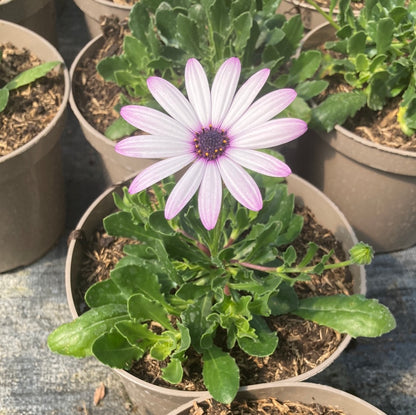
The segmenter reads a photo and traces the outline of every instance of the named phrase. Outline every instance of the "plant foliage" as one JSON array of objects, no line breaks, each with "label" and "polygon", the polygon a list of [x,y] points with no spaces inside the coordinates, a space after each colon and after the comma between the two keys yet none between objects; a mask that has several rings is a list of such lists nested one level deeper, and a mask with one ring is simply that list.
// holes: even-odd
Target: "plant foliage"
[{"label": "plant foliage", "polygon": [[[294,195],[288,193],[286,184],[279,179],[258,176],[257,180],[263,192],[264,208],[257,213],[240,206],[227,192],[217,226],[208,232],[199,221],[195,199],[180,215],[169,221],[164,219],[165,194],[169,194],[174,184],[173,180],[166,180],[161,186],[155,185],[152,190],[130,195],[125,188],[123,195],[113,194],[118,211],[104,218],[104,229],[111,235],[138,239],[140,244],[127,245],[124,250],[126,255],[118,262],[109,279],[92,285],[86,293],[85,300],[90,309],[75,320],[58,328],[49,336],[48,344],[53,351],[78,357],[94,355],[102,362],[112,367],[129,369],[134,361],[147,354],[157,360],[167,360],[168,364],[163,371],[163,378],[174,384],[181,381],[188,349],[192,348],[202,356],[204,381],[207,388],[216,400],[226,403],[233,401],[239,387],[239,369],[228,351],[236,345],[250,356],[266,356],[272,354],[278,346],[278,336],[266,325],[265,318],[272,315],[293,313],[353,336],[378,336],[393,329],[396,323],[389,311],[375,300],[368,300],[360,295],[320,297],[299,300],[293,288],[295,281],[309,279],[312,274],[321,274],[325,269],[371,262],[372,249],[362,243],[355,246],[350,259],[342,263],[333,263],[330,252],[321,258],[316,258],[317,246],[311,242],[304,258],[298,258],[295,249],[290,245],[300,234],[304,218],[294,213]],[[216,343],[216,336],[219,330],[226,333],[226,348]],[[155,332],[154,323],[160,328]]]}]

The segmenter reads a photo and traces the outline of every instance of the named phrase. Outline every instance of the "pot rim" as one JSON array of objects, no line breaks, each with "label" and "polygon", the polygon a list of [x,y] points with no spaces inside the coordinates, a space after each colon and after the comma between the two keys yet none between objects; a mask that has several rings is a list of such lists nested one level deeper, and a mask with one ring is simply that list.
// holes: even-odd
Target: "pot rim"
[{"label": "pot rim", "polygon": [[[76,117],[88,131],[92,134],[104,145],[115,148],[116,143],[108,138],[103,134],[92,126],[85,118],[78,107],[75,99],[74,92],[75,87],[72,81],[69,97],[69,102],[70,106]],[[99,42],[104,42],[104,35],[99,35],[89,41],[78,53],[72,63],[70,67],[69,74],[71,81],[73,80],[75,71],[80,62],[89,51],[94,48],[99,47]]]},{"label": "pot rim", "polygon": [[[354,401],[363,407],[362,409],[371,410],[373,415],[386,415],[386,414],[371,404],[356,396],[339,389],[329,386],[317,383],[305,382],[295,382],[289,381],[278,385],[274,385],[268,384],[264,385],[257,385],[249,390],[253,392],[258,390],[262,390],[264,396],[269,390],[271,395],[277,394],[277,389],[287,390],[288,389],[300,389],[300,396],[307,392],[322,392],[329,395],[337,395],[349,401]],[[189,409],[194,402],[202,402],[208,398],[202,397],[184,404],[169,413],[168,415],[178,415],[183,411]],[[248,393],[240,389],[236,399],[237,401],[240,395],[244,399],[245,397],[250,398]],[[318,400],[317,403],[321,403]]]},{"label": "pot rim", "polygon": [[61,62],[61,66],[64,78],[64,91],[61,104],[58,111],[48,125],[27,143],[8,154],[4,156],[0,156],[0,164],[6,162],[11,159],[19,156],[34,146],[47,134],[52,130],[61,118],[66,110],[69,99],[70,91],[70,79],[67,67],[63,58],[57,49],[48,41],[36,33],[20,25],[4,20],[0,20],[0,31],[2,27],[10,25],[15,31],[19,30],[35,38],[37,43],[41,44],[46,48],[50,49],[50,52],[56,56],[55,60],[59,60]]},{"label": "pot rim", "polygon": [[[144,386],[151,390],[165,395],[169,395],[194,398],[202,396],[210,396],[208,391],[185,391],[163,387],[151,384],[137,377],[122,369],[112,369],[122,377],[139,386]],[[351,340],[350,336],[346,335],[333,353],[324,361],[312,369],[306,372],[294,377],[273,382],[268,382],[267,385],[275,386],[281,384],[289,382],[297,382],[312,377],[325,369],[335,360],[336,360],[345,349]],[[293,173],[286,178],[288,183],[300,184],[306,188],[308,192],[318,192],[320,199],[330,206],[341,220],[342,224],[351,238],[351,241],[354,245],[358,240],[351,226],[343,214],[339,209],[328,197],[315,187],[305,180]],[[74,298],[72,292],[72,261],[78,240],[73,239],[69,242],[65,266],[65,284],[67,300],[71,314],[74,319],[79,316],[75,304]],[[82,216],[77,225],[75,230],[81,230],[93,211],[117,189],[121,188],[124,184],[119,184],[110,187],[101,194],[89,207]],[[363,266],[353,266],[357,268],[358,280],[355,287],[355,291],[365,295],[366,292],[366,280],[365,271]],[[239,390],[244,391],[248,391],[254,388],[260,388],[262,384],[254,384],[256,385],[241,386]]]}]

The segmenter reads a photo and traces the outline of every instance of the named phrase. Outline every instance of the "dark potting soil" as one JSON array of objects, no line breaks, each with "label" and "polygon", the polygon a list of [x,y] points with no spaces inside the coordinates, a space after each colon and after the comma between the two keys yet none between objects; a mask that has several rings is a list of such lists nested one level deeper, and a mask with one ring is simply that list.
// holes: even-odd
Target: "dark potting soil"
[{"label": "dark potting soil", "polygon": [[[312,369],[325,360],[334,352],[344,337],[336,331],[292,315],[271,316],[266,319],[271,329],[277,332],[279,339],[279,346],[271,356],[261,358],[249,356],[237,347],[230,351],[235,359],[240,369],[240,384],[244,385],[274,381],[294,377]],[[123,247],[132,241],[126,238],[115,238],[98,231],[87,245],[87,252],[80,279],[83,284],[81,290],[82,298],[87,288],[93,283],[108,278],[111,270],[123,255]],[[150,383],[162,386],[184,390],[205,390],[202,378],[202,362],[200,356],[191,349],[184,367],[184,377],[180,384],[172,385],[161,379],[161,370],[168,363],[155,360],[147,355],[134,364],[130,372],[134,375]],[[330,260],[336,262],[345,260],[345,254],[341,245],[330,232],[318,224],[308,209],[304,209],[298,212],[304,216],[304,226],[301,234],[293,244],[300,259],[306,252],[308,242],[312,241],[320,247],[317,256],[321,257],[332,249],[335,251]],[[325,271],[321,276],[313,275],[310,281],[295,283],[297,294],[302,298],[319,295],[351,294],[353,290],[352,276],[347,268]]]},{"label": "dark potting soil", "polygon": [[[64,91],[64,76],[53,71],[27,86],[10,91],[9,99],[6,108],[0,114],[0,157],[8,154],[30,141],[49,124],[57,113],[62,103]],[[2,51],[2,57],[0,61],[0,89],[22,71],[43,63],[27,49],[19,49],[10,43],[0,44],[0,51]]]},{"label": "dark potting soil", "polygon": [[193,407],[183,415],[257,415],[261,414],[268,415],[346,415],[343,411],[331,406],[324,406],[317,403],[309,404],[304,404],[300,402],[282,401],[272,398],[267,399],[235,401],[229,405],[222,404],[210,399],[200,403],[195,402]]}]

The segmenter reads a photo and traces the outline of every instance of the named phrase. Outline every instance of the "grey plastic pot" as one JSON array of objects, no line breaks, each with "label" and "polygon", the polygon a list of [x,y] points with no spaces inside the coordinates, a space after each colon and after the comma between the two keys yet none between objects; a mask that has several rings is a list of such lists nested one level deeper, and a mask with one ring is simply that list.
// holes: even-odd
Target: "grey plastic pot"
[{"label": "grey plastic pot", "polygon": [[[268,385],[260,388],[256,385],[246,387],[241,389],[235,400],[257,400],[261,399],[274,398],[280,401],[301,402],[305,404],[317,403],[324,406],[333,406],[343,411],[347,415],[387,415],[372,405],[355,396],[345,392],[328,386],[304,382],[300,383],[296,382],[286,382],[288,383],[277,385]],[[189,411],[193,406],[194,401],[191,401],[170,412],[168,415],[189,415]],[[202,398],[196,402],[202,402],[206,399]]]},{"label": "grey plastic pot", "polygon": [[[0,270],[2,272],[31,263],[48,251],[62,233],[65,223],[65,206],[64,183],[61,162],[61,149],[59,139],[64,128],[66,119],[66,112],[69,95],[70,84],[68,70],[62,66],[65,85],[63,100],[57,114],[46,128],[29,142],[6,156],[0,157]],[[8,22],[0,20],[0,40],[12,42],[15,46],[28,49],[43,61],[63,60],[57,50],[47,41],[35,33],[21,26]]]},{"label": "grey plastic pot", "polygon": [[74,0],[77,6],[82,10],[91,38],[93,38],[101,34],[100,18],[103,16],[117,16],[121,20],[128,17],[132,6],[118,4],[110,0]]},{"label": "grey plastic pot", "polygon": [[[296,143],[296,148],[291,165],[296,172],[322,190],[344,213],[360,239],[372,245],[376,252],[388,252],[407,248],[416,244],[416,152],[395,149],[366,140],[341,126],[337,125],[331,133],[310,131]],[[334,29],[326,23],[312,31],[303,39],[302,49],[312,49],[334,37]]]},{"label": "grey plastic pot", "polygon": [[[84,214],[77,226],[78,234],[82,234],[82,240],[75,239],[70,241],[67,257],[65,273],[67,299],[72,316],[76,318],[81,313],[80,306],[82,302],[78,288],[79,284],[80,269],[84,256],[84,247],[83,240],[88,239],[100,227],[103,218],[114,210],[114,205],[112,195],[114,191],[121,191],[121,187],[110,187],[97,199]],[[291,175],[288,179],[289,191],[295,194],[298,206],[307,205],[314,214],[318,223],[330,230],[341,243],[347,252],[357,241],[352,229],[343,215],[339,210],[325,195],[310,184],[296,175]],[[114,370],[120,375],[132,402],[140,408],[143,414],[156,414],[167,413],[190,400],[208,396],[207,392],[182,391],[160,387],[143,381],[123,370]],[[293,381],[300,381],[310,378],[328,367],[342,352],[351,340],[349,336],[346,336],[333,354],[326,360],[311,370],[289,380]],[[363,266],[354,266],[350,268],[354,283],[354,292],[362,294],[366,294],[365,273]],[[266,384],[256,385],[255,388],[260,389],[264,387],[277,386],[288,381],[282,380]]]},{"label": "grey plastic pot", "polygon": [[[84,135],[87,140],[98,153],[102,162],[107,183],[109,185],[122,182],[131,177],[135,173],[154,163],[155,160],[132,158],[119,155],[115,150],[115,142],[111,140],[92,126],[85,118],[79,109],[76,100],[76,93],[74,84],[73,82],[69,101],[70,106],[80,125]],[[102,46],[104,42],[104,36],[98,36],[89,42],[85,46],[78,54],[71,65],[70,72],[71,79],[73,79],[83,59],[93,56]]]},{"label": "grey plastic pot", "polygon": [[55,4],[55,0],[2,0],[0,3],[0,18],[23,26],[37,33],[46,39],[54,45],[57,45],[56,15]]}]

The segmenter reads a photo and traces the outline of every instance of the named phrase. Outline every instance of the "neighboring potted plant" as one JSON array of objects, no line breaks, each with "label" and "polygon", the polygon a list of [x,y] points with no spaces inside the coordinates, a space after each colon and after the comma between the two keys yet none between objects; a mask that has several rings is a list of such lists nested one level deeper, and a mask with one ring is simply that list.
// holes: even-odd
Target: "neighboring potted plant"
[{"label": "neighboring potted plant", "polygon": [[218,413],[227,413],[231,410],[240,410],[244,413],[249,410],[253,413],[266,413],[279,410],[283,413],[287,413],[293,415],[301,415],[305,413],[305,410],[309,410],[311,414],[316,413],[324,413],[323,410],[335,415],[357,414],[374,415],[387,415],[372,405],[353,395],[337,389],[323,385],[304,382],[300,383],[293,382],[289,382],[282,385],[265,387],[261,389],[254,387],[256,386],[245,388],[239,392],[234,402],[230,405],[222,405],[201,397],[198,401],[192,401],[172,411],[167,415],[203,415],[207,413],[211,414]]},{"label": "neighboring potted plant", "polygon": [[56,46],[57,42],[56,17],[55,0],[39,0],[35,1],[31,0],[0,0],[0,18],[23,26],[37,33]]},{"label": "neighboring potted plant", "polygon": [[77,6],[82,10],[91,38],[101,35],[101,18],[108,16],[117,16],[120,20],[127,18],[133,5],[140,0],[74,0]]},{"label": "neighboring potted plant", "polygon": [[[118,143],[116,149],[119,153],[135,157],[155,157],[164,159],[142,171],[124,191],[123,196],[115,195],[115,202],[119,211],[104,218],[105,230],[111,235],[136,239],[142,243],[125,247],[126,257],[118,262],[109,279],[92,285],[84,296],[90,309],[73,321],[58,328],[49,336],[48,345],[54,352],[81,357],[93,355],[110,366],[125,370],[145,355],[167,363],[162,372],[163,379],[173,384],[181,382],[189,352],[193,350],[202,356],[204,385],[216,400],[230,404],[239,389],[239,369],[228,349],[237,348],[254,357],[270,356],[278,346],[278,336],[266,323],[265,317],[289,313],[327,326],[351,336],[378,336],[394,328],[395,322],[389,311],[375,300],[365,299],[362,294],[298,298],[294,288],[295,282],[309,280],[312,274],[356,264],[369,264],[372,256],[371,247],[361,243],[354,245],[354,236],[347,237],[339,225],[332,223],[334,231],[344,235],[351,245],[350,258],[341,262],[331,262],[332,250],[313,263],[318,246],[310,243],[303,258],[298,258],[292,243],[302,229],[302,218],[293,212],[294,199],[279,178],[290,175],[290,168],[273,154],[255,150],[283,144],[303,134],[307,123],[297,118],[272,119],[295,99],[296,91],[286,88],[270,92],[253,102],[267,80],[270,71],[264,68],[252,75],[236,93],[241,67],[238,58],[229,58],[220,66],[210,90],[204,69],[196,59],[189,59],[185,69],[185,83],[189,101],[172,84],[160,77],[150,77],[147,82],[152,95],[170,116],[149,107],[130,105],[121,108],[122,118],[149,134],[126,138]],[[189,392],[175,392],[136,380],[133,385],[145,387],[159,397],[155,400],[139,398],[140,404],[166,411],[189,398]],[[306,198],[315,190],[302,180],[290,177],[288,181],[301,198]],[[160,187],[157,182],[187,166],[191,165],[177,183],[167,179]],[[72,274],[68,283],[68,297],[71,304],[76,291],[70,285],[77,277]],[[241,166],[259,173],[255,181]],[[324,208],[322,215],[331,222],[334,215]],[[222,198],[222,181],[228,189]],[[199,188],[198,203],[193,197]],[[123,378],[133,377],[121,371]],[[78,258],[70,266],[77,267]],[[315,201],[306,202],[313,208]],[[100,202],[96,207],[104,211]]]},{"label": "neighboring potted plant", "polygon": [[[0,162],[0,213],[1,217],[0,238],[0,272],[29,264],[45,253],[57,240],[64,228],[65,218],[64,186],[59,139],[65,125],[67,104],[69,95],[69,75],[57,50],[47,41],[32,31],[10,22],[0,21],[0,31],[2,58],[0,62],[0,114],[2,129],[0,136],[1,149]],[[24,70],[17,69],[21,59],[28,67]]]},{"label": "neighboring potted plant", "polygon": [[325,192],[344,212],[360,238],[371,244],[378,253],[406,248],[416,244],[416,218],[415,199],[416,177],[416,103],[414,62],[416,39],[414,29],[414,1],[405,6],[403,1],[392,1],[383,6],[378,2],[368,2],[357,17],[352,14],[347,2],[338,4],[341,10],[336,23],[331,16],[325,15],[330,22],[309,33],[303,41],[303,50],[324,47],[326,51],[318,75],[331,82],[330,93],[313,108],[311,125],[314,131],[298,148],[305,158],[297,164],[295,170]]},{"label": "neighboring potted plant", "polygon": [[[101,79],[102,89],[119,86],[110,102],[118,112],[121,106],[130,103],[156,104],[147,90],[145,80],[153,74],[162,75],[179,87],[183,88],[182,72],[186,61],[191,56],[199,57],[208,69],[208,75],[212,78],[224,58],[234,56],[242,56],[243,77],[247,78],[259,67],[268,67],[272,70],[267,87],[295,87],[302,81],[302,89],[297,90],[299,96],[290,108],[307,121],[310,110],[303,100],[316,96],[325,88],[326,83],[321,81],[304,82],[313,75],[320,62],[320,54],[316,51],[307,51],[294,61],[290,59],[295,52],[303,35],[303,28],[299,16],[287,20],[281,15],[276,15],[272,2],[248,1],[243,8],[240,2],[233,0],[229,14],[222,1],[201,4],[192,0],[184,0],[170,4],[166,2],[154,2],[154,6],[142,1],[133,7],[129,17],[130,34],[123,36],[123,47],[120,56],[114,56],[114,38],[110,40],[104,49],[112,50],[111,56],[99,60],[96,77]],[[78,55],[71,68],[73,83],[71,106],[79,120],[87,139],[102,155],[111,183],[127,179],[136,171],[154,162],[154,160],[120,160],[114,150],[115,143],[108,139],[116,140],[132,134],[135,128],[125,122],[115,113],[113,125],[97,128],[88,117],[93,113],[88,107],[83,111],[84,102],[98,100],[96,96],[97,82],[84,74],[85,62],[106,43],[105,35],[92,41]],[[92,90],[88,90],[88,77],[94,82]],[[97,114],[103,111],[99,100],[96,107]],[[111,118],[106,115],[105,123]],[[261,9],[257,3],[264,3]],[[218,15],[224,16],[220,21]],[[206,31],[205,24],[209,27]]]}]

